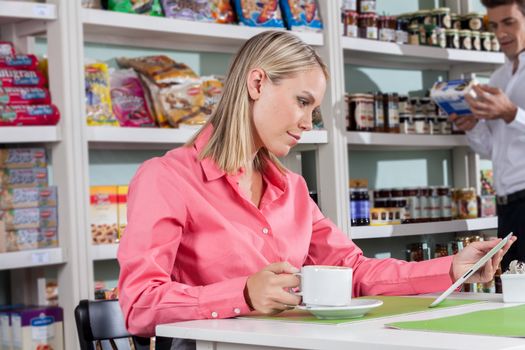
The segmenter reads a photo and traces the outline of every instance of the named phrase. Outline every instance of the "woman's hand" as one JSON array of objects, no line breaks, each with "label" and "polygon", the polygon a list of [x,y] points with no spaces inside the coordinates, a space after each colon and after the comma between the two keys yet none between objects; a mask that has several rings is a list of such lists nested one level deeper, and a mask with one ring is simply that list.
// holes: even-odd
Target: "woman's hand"
[{"label": "woman's hand", "polygon": [[271,264],[248,278],[245,289],[245,296],[247,291],[248,297],[246,301],[251,308],[264,314],[275,314],[290,308],[300,303],[301,297],[288,292],[287,289],[298,287],[300,283],[300,279],[292,274],[300,271],[287,262],[280,262]]},{"label": "woman's hand", "polygon": [[[455,281],[458,279],[482,257],[502,240],[500,239],[496,239],[494,240],[484,241],[471,243],[454,256],[450,272],[451,278]],[[512,236],[505,246],[500,250],[483,266],[466,281],[468,283],[483,282],[487,282],[491,281],[504,254],[505,254],[516,239],[516,237]]]}]

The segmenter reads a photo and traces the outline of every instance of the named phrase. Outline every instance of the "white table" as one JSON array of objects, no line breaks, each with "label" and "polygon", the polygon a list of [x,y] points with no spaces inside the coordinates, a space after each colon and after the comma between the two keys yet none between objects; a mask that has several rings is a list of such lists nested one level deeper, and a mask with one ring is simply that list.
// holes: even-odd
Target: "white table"
[{"label": "white table", "polygon": [[431,309],[427,312],[369,320],[346,324],[334,325],[308,324],[266,320],[233,319],[192,321],[158,325],[156,331],[157,336],[191,339],[197,340],[197,350],[282,349],[326,349],[335,350],[339,349],[376,350],[441,349],[489,350],[502,349],[525,349],[525,338],[515,338],[431,332],[396,330],[386,328],[383,324],[398,321],[409,321],[451,316],[468,312],[512,306],[517,304],[503,304],[500,294],[457,293],[450,297],[488,300],[488,302],[445,309]]}]

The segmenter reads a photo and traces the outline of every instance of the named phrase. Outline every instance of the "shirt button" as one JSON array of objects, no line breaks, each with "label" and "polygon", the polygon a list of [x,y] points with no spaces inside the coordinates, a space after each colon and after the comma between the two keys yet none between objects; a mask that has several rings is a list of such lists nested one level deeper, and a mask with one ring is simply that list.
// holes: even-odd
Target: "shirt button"
[{"label": "shirt button", "polygon": [[234,308],[234,310],[233,310],[235,314],[240,314],[241,311],[240,308]]},{"label": "shirt button", "polygon": [[262,229],[262,233],[266,235],[267,234],[269,233],[269,229],[265,227],[265,228]]},{"label": "shirt button", "polygon": [[211,315],[213,318],[217,318],[218,317],[218,313],[214,311],[214,312],[211,313]]}]

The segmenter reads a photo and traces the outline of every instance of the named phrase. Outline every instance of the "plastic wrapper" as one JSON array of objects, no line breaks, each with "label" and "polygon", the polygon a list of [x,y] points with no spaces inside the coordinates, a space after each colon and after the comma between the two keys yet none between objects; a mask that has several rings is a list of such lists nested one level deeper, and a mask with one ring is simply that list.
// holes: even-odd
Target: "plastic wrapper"
[{"label": "plastic wrapper", "polygon": [[206,115],[210,116],[213,112],[222,94],[223,90],[223,79],[215,76],[208,77],[201,77],[202,82],[201,86],[205,97],[204,104],[202,110]]},{"label": "plastic wrapper", "polygon": [[319,7],[316,0],[280,0],[281,8],[286,26],[289,30],[300,31],[321,31],[323,26],[319,12]]},{"label": "plastic wrapper", "polygon": [[244,25],[255,27],[284,27],[284,25],[279,5],[279,0],[234,0],[235,10],[238,16],[239,22]]},{"label": "plastic wrapper", "polygon": [[198,0],[194,1],[184,0],[161,0],[162,6],[166,17],[178,19],[209,22],[226,23],[234,23],[234,14],[229,1],[227,0]]},{"label": "plastic wrapper", "polygon": [[150,113],[146,102],[143,88],[137,75],[131,68],[127,70],[121,70],[113,72],[110,77],[111,83],[111,96],[113,113],[121,126],[140,127],[154,127],[155,123]]},{"label": "plastic wrapper", "polygon": [[207,120],[207,116],[203,111],[205,102],[205,98],[200,81],[189,81],[183,84],[175,85],[161,89],[159,93],[159,98],[163,109],[171,126],[176,127],[180,124],[199,125],[204,124]]},{"label": "plastic wrapper", "polygon": [[15,55],[13,56],[0,56],[0,69],[17,69],[32,70],[36,69],[38,63],[38,59],[33,55]]},{"label": "plastic wrapper", "polygon": [[113,115],[110,94],[110,85],[108,66],[104,63],[93,63],[85,66],[85,80],[86,104],[87,124],[91,126],[103,125],[118,126],[118,122]]},{"label": "plastic wrapper", "polygon": [[170,84],[178,84],[184,82],[189,79],[194,79],[198,77],[193,70],[183,63],[178,63],[166,56],[162,55],[156,56],[149,56],[134,58],[118,58],[117,62],[121,68],[132,68],[136,71],[144,75],[154,83],[160,87],[164,87]]},{"label": "plastic wrapper", "polygon": [[0,69],[0,87],[42,87],[46,85],[46,80],[42,73],[37,71],[26,70],[22,70]]},{"label": "plastic wrapper", "polygon": [[[0,168],[22,168],[47,167],[48,164],[46,155],[45,148],[41,147],[29,148],[22,147],[20,148],[12,148],[0,149]],[[3,200],[0,196],[0,202]]]},{"label": "plastic wrapper", "polygon": [[56,106],[51,104],[47,105],[17,105],[0,107],[0,126],[27,126],[50,125],[56,125],[60,118],[60,114]]},{"label": "plastic wrapper", "polygon": [[7,56],[14,56],[15,54],[15,52],[12,42],[0,41],[0,57]]},{"label": "plastic wrapper", "polygon": [[108,9],[112,11],[122,12],[127,13],[132,13],[145,15],[158,16],[162,16],[162,11],[159,0],[108,0]]},{"label": "plastic wrapper", "polygon": [[158,96],[161,89],[148,78],[142,74],[139,74],[139,77],[145,89],[145,95],[147,104],[152,114],[155,121],[159,127],[164,128],[169,128],[170,126],[168,119],[163,109]]},{"label": "plastic wrapper", "polygon": [[7,87],[5,88],[0,88],[0,104],[19,105],[49,104],[51,102],[50,97],[48,90],[43,88],[37,87],[28,87],[24,88],[14,87]]}]

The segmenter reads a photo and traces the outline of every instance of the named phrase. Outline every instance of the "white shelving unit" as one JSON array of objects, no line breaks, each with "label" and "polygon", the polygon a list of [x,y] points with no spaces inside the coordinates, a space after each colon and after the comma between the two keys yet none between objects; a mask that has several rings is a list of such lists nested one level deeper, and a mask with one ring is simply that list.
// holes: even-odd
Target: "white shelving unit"
[{"label": "white shelving unit", "polygon": [[91,245],[91,256],[94,261],[107,260],[111,260],[116,259],[117,256],[118,244],[101,244],[99,245]]},{"label": "white shelving unit", "polygon": [[346,132],[347,143],[351,149],[371,149],[380,150],[403,149],[447,149],[464,146],[468,146],[465,135],[429,135],[399,134],[364,132]]},{"label": "white shelving unit", "polygon": [[351,239],[362,239],[385,238],[407,236],[412,236],[434,234],[454,232],[460,232],[484,230],[489,230],[497,228],[497,217],[488,217],[475,219],[446,221],[427,223],[420,223],[396,225],[374,226],[357,226],[351,228]]},{"label": "white shelving unit", "polygon": [[51,248],[49,249],[42,249],[13,252],[4,253],[0,254],[0,270],[6,270],[33,267],[38,267],[50,265],[62,264],[67,263],[62,248]]},{"label": "white shelving unit", "polygon": [[46,143],[57,142],[61,140],[60,132],[60,128],[56,126],[28,126],[24,127],[0,127],[0,143]]},{"label": "white shelving unit", "polygon": [[55,4],[46,4],[15,1],[0,1],[0,24],[15,23],[28,20],[37,20],[48,21],[57,19],[57,9]]}]

